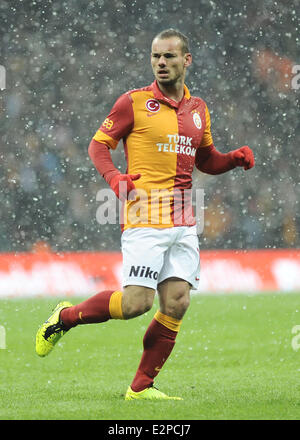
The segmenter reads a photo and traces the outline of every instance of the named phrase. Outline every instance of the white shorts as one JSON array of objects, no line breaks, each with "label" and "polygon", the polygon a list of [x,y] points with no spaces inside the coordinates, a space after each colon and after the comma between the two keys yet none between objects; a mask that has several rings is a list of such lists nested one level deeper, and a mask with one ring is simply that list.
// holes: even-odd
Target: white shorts
[{"label": "white shorts", "polygon": [[172,277],[176,277],[184,280],[191,284],[192,288],[197,289],[199,284],[200,268],[200,262],[198,238],[196,231],[196,226],[181,226],[169,228],[153,228],[149,227],[139,228],[130,228],[124,231],[121,239],[123,259],[123,287],[130,285],[138,285],[156,289],[158,284],[168,278]]}]

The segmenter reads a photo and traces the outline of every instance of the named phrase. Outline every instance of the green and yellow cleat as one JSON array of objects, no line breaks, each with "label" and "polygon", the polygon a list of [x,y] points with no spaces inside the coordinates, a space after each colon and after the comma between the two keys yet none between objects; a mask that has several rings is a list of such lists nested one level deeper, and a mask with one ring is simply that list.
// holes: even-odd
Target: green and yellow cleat
[{"label": "green and yellow cleat", "polygon": [[139,392],[134,392],[129,385],[125,396],[125,400],[184,400],[180,397],[171,397],[160,391],[156,388],[154,387],[150,387],[143,390]]},{"label": "green and yellow cleat", "polygon": [[36,336],[36,352],[39,356],[43,357],[49,354],[59,340],[68,330],[60,320],[60,312],[65,308],[73,306],[69,301],[64,301],[59,303],[58,303],[50,317],[44,322],[38,330]]}]

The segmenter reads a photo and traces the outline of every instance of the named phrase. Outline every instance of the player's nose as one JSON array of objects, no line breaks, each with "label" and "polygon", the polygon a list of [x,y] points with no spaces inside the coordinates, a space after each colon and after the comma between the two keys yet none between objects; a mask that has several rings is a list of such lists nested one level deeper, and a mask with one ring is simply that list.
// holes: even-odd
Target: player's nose
[{"label": "player's nose", "polygon": [[164,67],[166,65],[166,61],[164,57],[162,55],[159,59],[158,64],[160,67]]}]

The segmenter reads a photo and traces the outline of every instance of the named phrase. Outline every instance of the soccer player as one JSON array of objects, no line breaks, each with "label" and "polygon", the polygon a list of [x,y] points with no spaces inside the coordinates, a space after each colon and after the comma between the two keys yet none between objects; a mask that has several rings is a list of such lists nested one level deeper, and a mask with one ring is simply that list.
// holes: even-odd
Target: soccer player
[{"label": "soccer player", "polygon": [[[123,203],[122,245],[123,263],[123,289],[115,291],[109,290],[101,292],[76,305],[66,302],[59,303],[52,314],[37,332],[36,343],[37,355],[46,356],[65,332],[78,325],[104,322],[110,319],[131,319],[151,310],[156,291],[159,297],[159,307],[143,338],[143,353],[136,374],[125,395],[126,400],[140,399],[149,400],[182,399],[178,397],[170,397],[153,386],[154,380],[171,353],[185,313],[189,305],[191,288],[197,288],[199,277],[199,253],[197,232],[190,199],[180,196],[192,187],[192,172],[195,165],[200,171],[210,174],[220,174],[239,166],[247,170],[254,166],[254,158],[252,150],[247,145],[222,155],[214,146],[211,132],[209,111],[206,104],[201,98],[192,96],[185,84],[186,69],[193,63],[187,37],[175,29],[169,29],[157,34],[152,43],[151,63],[155,79],[151,85],[127,92],[118,98],[110,113],[94,136],[89,146],[89,154],[96,168]],[[128,167],[125,175],[116,169],[111,158],[110,150],[115,149],[122,138]]]}]

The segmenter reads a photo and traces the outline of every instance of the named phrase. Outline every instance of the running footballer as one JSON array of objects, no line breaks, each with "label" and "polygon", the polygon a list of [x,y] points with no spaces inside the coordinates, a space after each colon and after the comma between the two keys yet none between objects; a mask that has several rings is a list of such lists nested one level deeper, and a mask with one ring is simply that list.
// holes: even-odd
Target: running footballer
[{"label": "running footballer", "polygon": [[[143,338],[143,352],[138,369],[125,395],[126,400],[149,400],[182,399],[166,395],[154,387],[154,380],[171,353],[185,313],[189,305],[191,288],[197,288],[200,272],[199,247],[195,221],[190,198],[180,197],[183,192],[192,188],[192,174],[194,167],[207,174],[221,174],[239,166],[247,170],[254,166],[253,152],[247,145],[224,154],[220,153],[213,144],[209,111],[204,100],[191,95],[185,83],[186,72],[192,61],[187,37],[177,30],[167,29],[154,37],[151,49],[151,64],[155,82],[142,88],[126,92],[118,98],[109,114],[95,134],[89,146],[89,155],[99,173],[123,202],[122,246],[123,262],[123,289],[103,291],[76,305],[66,302],[59,303],[52,314],[36,333],[36,351],[39,356],[46,356],[65,332],[78,325],[104,322],[111,319],[127,320],[143,314],[152,307],[156,291],[159,298],[159,306]],[[124,175],[113,164],[110,151],[118,147],[119,140],[123,140],[127,169]],[[140,217],[135,216],[137,203],[139,206]]]}]

